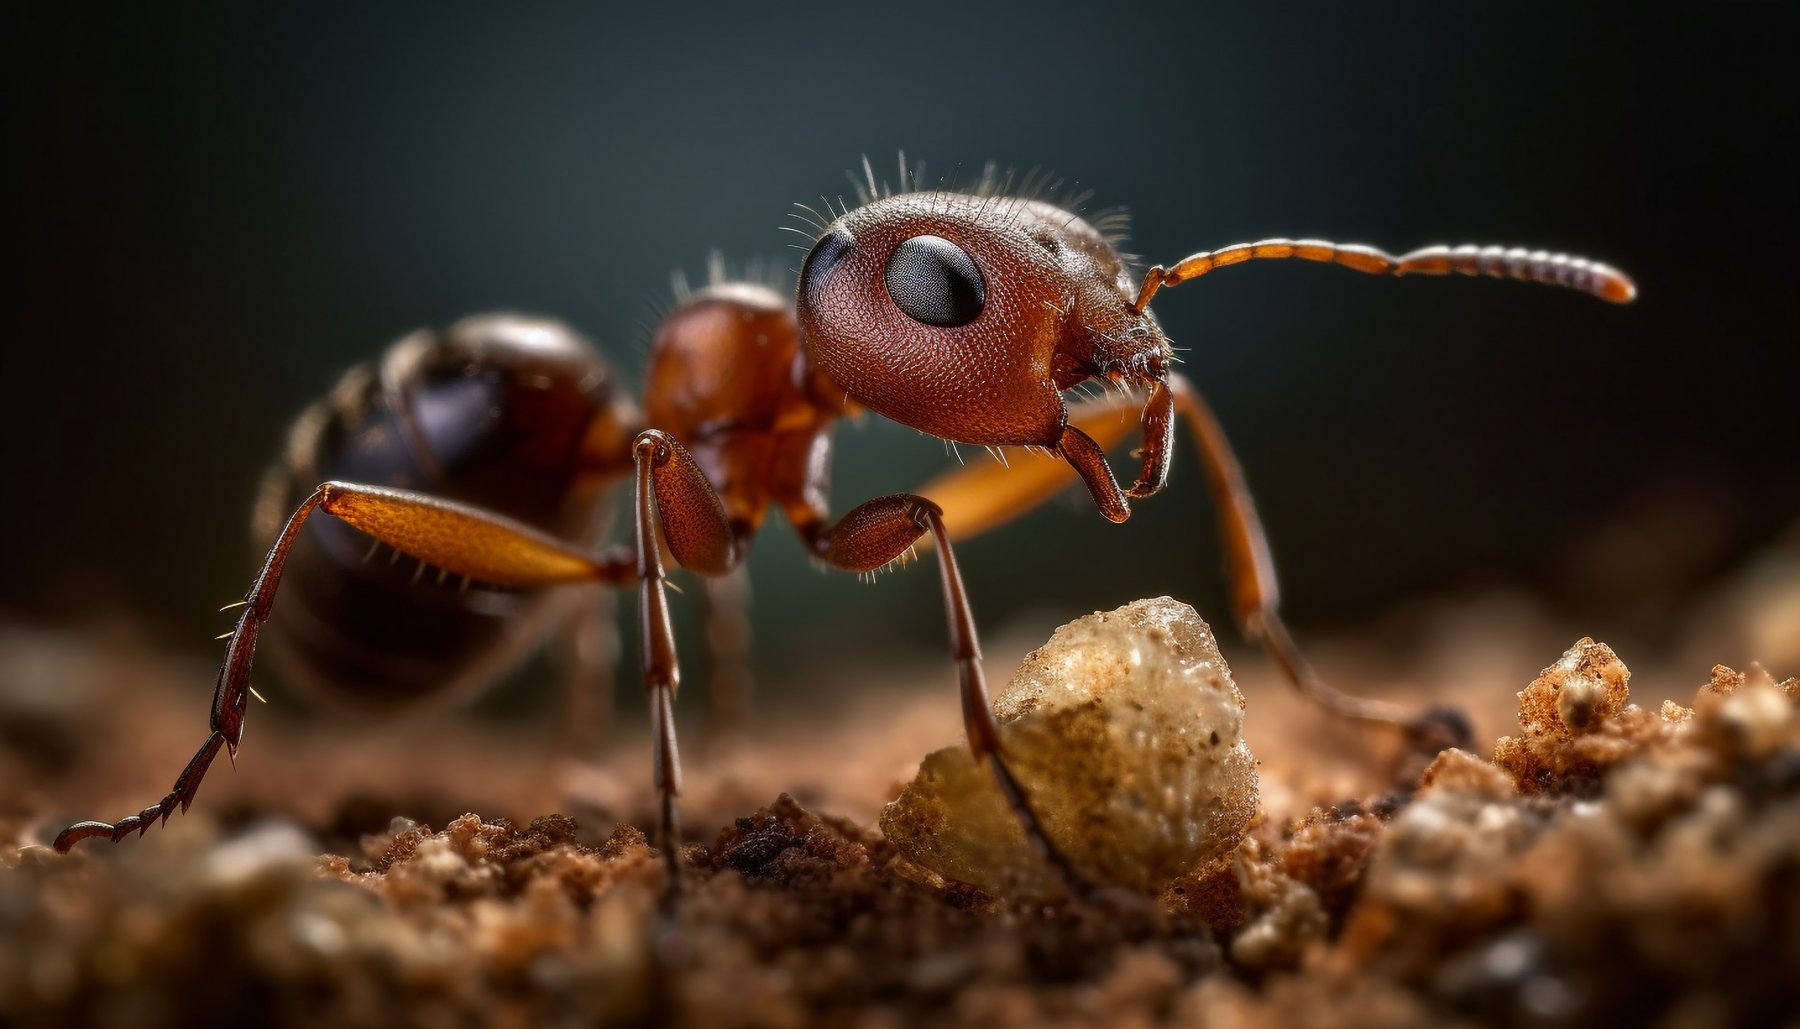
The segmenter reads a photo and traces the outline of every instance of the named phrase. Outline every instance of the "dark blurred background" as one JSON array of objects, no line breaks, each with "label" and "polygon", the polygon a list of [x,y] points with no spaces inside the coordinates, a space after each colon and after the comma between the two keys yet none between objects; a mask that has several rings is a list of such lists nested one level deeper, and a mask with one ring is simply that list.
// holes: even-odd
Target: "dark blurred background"
[{"label": "dark blurred background", "polygon": [[[1209,13],[1159,6],[1038,4],[1016,8],[836,5],[802,15],[673,4],[626,10],[476,7],[292,11],[51,8],[5,15],[9,273],[1,612],[53,623],[132,613],[159,639],[200,652],[254,569],[246,513],[290,417],[338,376],[408,330],[495,308],[554,314],[596,339],[633,378],[672,270],[702,271],[708,250],[798,266],[785,225],[793,203],[849,193],[844,173],[866,153],[886,172],[900,148],[938,172],[987,162],[1051,168],[1133,214],[1132,250],[1156,261],[1265,235],[1314,235],[1404,249],[1431,242],[1513,242],[1589,254],[1632,272],[1642,299],[1619,309],[1570,292],[1487,281],[1384,281],[1298,263],[1246,266],[1164,296],[1157,309],[1239,449],[1272,534],[1293,620],[1304,633],[1354,627],[1414,599],[1506,588],[1532,594],[1580,633],[1654,633],[1681,617],[1685,598],[1780,534],[1800,512],[1795,291],[1785,247],[1793,222],[1792,166],[1776,158],[1796,119],[1786,43],[1756,7],[1669,16],[1496,6],[1220,5]],[[984,626],[1173,592],[1222,621],[1226,611],[1207,501],[1185,438],[1171,491],[1114,528],[1077,495],[961,551]],[[762,674],[787,676],[817,648],[862,656],[943,645],[936,574],[926,565],[867,584],[814,571],[777,521],[752,559]],[[833,499],[838,507],[921,483],[949,460],[939,442],[875,420],[842,430]]]}]

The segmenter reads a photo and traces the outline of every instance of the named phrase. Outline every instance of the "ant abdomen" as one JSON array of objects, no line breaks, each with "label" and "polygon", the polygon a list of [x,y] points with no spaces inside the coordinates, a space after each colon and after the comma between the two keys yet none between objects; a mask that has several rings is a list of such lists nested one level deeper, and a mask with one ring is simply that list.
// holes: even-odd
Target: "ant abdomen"
[{"label": "ant abdomen", "polygon": [[[628,464],[629,441],[641,419],[612,369],[589,344],[558,322],[497,314],[466,319],[444,332],[419,331],[394,344],[375,366],[358,366],[296,422],[284,459],[266,479],[254,524],[259,546],[270,544],[284,519],[321,481],[341,480],[414,490],[492,510],[564,539],[593,542],[608,530],[611,504],[605,488]],[[456,696],[480,688],[543,637],[544,620],[558,618],[568,592],[500,590],[423,565],[333,518],[309,522],[290,558],[265,639],[290,680],[318,694],[359,707],[396,708],[428,696]]]}]

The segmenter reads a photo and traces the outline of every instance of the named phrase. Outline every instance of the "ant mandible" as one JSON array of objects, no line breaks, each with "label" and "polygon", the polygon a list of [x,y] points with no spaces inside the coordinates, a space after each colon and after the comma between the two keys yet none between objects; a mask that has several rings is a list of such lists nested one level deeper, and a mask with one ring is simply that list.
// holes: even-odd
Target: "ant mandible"
[{"label": "ant mandible", "polygon": [[[673,884],[680,874],[676,804],[681,784],[672,703],[680,677],[665,588],[664,554],[701,577],[722,577],[740,566],[770,506],[779,508],[815,558],[842,571],[873,572],[926,544],[936,552],[969,747],[987,763],[1030,839],[1072,884],[1082,881],[1044,834],[1028,797],[1010,772],[989,702],[975,625],[951,543],[1024,513],[1078,475],[1104,517],[1118,523],[1167,484],[1178,414],[1188,421],[1218,509],[1235,619],[1307,697],[1336,713],[1430,738],[1455,738],[1455,723],[1336,692],[1313,675],[1280,618],[1271,553],[1238,464],[1209,406],[1173,365],[1172,346],[1147,306],[1160,291],[1245,260],[1300,258],[1377,275],[1486,275],[1568,286],[1617,303],[1636,295],[1630,279],[1604,264],[1538,250],[1432,246],[1397,257],[1367,246],[1279,238],[1203,252],[1136,278],[1102,219],[1091,221],[987,174],[974,190],[893,191],[877,183],[865,160],[858,206],[817,215],[793,304],[764,286],[718,282],[680,303],[659,326],[651,345],[641,416],[593,350],[556,324],[495,317],[396,344],[375,372],[355,373],[294,432],[285,480],[322,483],[294,503],[245,599],[216,682],[209,735],[163,799],[115,823],[81,821],[55,838],[58,852],[92,836],[121,840],[187,808],[220,749],[238,750],[244,728],[253,655],[303,527],[320,512],[461,582],[441,618],[522,618],[540,587],[584,583],[637,588],[641,659],[652,724],[661,849]],[[302,665],[359,691],[398,681],[387,700],[438,690],[450,679],[479,685],[543,632],[516,634],[508,647],[465,627],[460,651],[432,651],[443,624],[429,622],[412,637],[357,640],[348,608],[398,594],[346,546],[356,534],[334,525],[319,558],[295,564],[303,628],[279,631]],[[826,491],[835,422],[864,408],[953,443],[1030,449],[1061,459],[961,469],[916,492],[876,497],[831,520]],[[603,502],[603,486],[630,475],[635,485],[632,543],[597,550],[576,542]],[[1127,434],[1140,391],[1141,467],[1129,488],[1114,479],[1105,452]],[[1111,398],[1069,408],[1064,393],[1094,379],[1114,389]],[[394,676],[390,648],[410,648],[418,669]],[[354,481],[358,459],[369,477],[410,484],[405,488]],[[477,673],[440,674],[481,654]],[[337,454],[338,476],[307,475]],[[377,412],[372,428],[350,416]]]}]

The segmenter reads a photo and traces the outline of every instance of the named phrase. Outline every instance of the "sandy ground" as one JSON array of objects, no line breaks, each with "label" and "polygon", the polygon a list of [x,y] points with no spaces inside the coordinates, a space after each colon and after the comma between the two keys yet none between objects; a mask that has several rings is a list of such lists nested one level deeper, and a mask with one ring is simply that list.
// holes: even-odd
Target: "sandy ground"
[{"label": "sandy ground", "polygon": [[[1313,658],[1331,679],[1400,700],[1459,704],[1475,723],[1475,753],[1440,758],[1430,773],[1382,734],[1337,725],[1297,701],[1254,654],[1227,648],[1249,702],[1244,734],[1259,762],[1261,809],[1226,875],[1173,884],[1157,898],[1109,890],[1086,900],[1022,906],[943,879],[905,859],[874,825],[927,752],[960,738],[959,717],[940,657],[886,667],[830,701],[761,712],[735,744],[686,733],[686,891],[662,904],[664,869],[638,828],[653,825],[648,745],[630,725],[616,727],[598,760],[559,755],[543,718],[494,727],[454,713],[376,726],[255,708],[236,767],[220,762],[190,813],[120,846],[92,840],[65,858],[43,846],[66,821],[122,815],[159,796],[201,737],[213,667],[143,648],[122,628],[0,630],[0,979],[0,1022],[162,1025],[248,1016],[291,1024],[650,1023],[776,1025],[1187,1023],[1579,1024],[1613,1016],[1678,1025],[1793,1021],[1800,1007],[1800,717],[1776,677],[1800,672],[1800,561],[1779,553],[1696,605],[1692,631],[1632,667],[1629,702],[1576,732],[1518,698],[1576,639],[1519,601],[1495,597],[1422,608],[1358,637],[1313,641]],[[988,639],[988,664],[997,680],[1043,637],[1048,627]],[[1755,653],[1776,676],[1741,673]]]}]

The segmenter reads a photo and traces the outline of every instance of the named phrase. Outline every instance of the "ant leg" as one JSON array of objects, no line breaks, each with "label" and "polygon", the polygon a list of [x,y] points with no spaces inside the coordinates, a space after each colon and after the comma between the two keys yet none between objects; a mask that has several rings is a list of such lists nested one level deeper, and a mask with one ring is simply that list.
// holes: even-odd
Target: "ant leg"
[{"label": "ant leg", "polygon": [[894,494],[865,502],[844,515],[836,524],[825,528],[822,518],[797,520],[795,524],[815,555],[833,566],[848,571],[873,571],[898,559],[927,532],[938,552],[952,657],[957,664],[965,729],[976,762],[986,757],[1001,790],[1020,821],[1028,837],[1060,875],[1073,894],[1083,897],[1091,892],[1089,885],[1048,837],[1024,790],[1006,763],[985,680],[975,624],[941,508],[932,501],[914,494]]},{"label": "ant leg", "polygon": [[103,835],[117,842],[134,832],[140,834],[190,806],[208,769],[222,747],[234,756],[242,740],[256,640],[272,609],[285,563],[302,527],[312,514],[323,511],[424,562],[495,586],[526,587],[582,582],[624,583],[629,573],[630,557],[619,553],[588,554],[526,525],[481,509],[413,492],[329,481],[319,486],[292,514],[277,537],[247,595],[216,682],[208,736],[163,799],[114,823],[87,820],[65,828],[53,842],[57,852],[66,852],[82,840]]},{"label": "ant leg", "polygon": [[1236,620],[1248,638],[1261,643],[1289,680],[1304,696],[1331,712],[1354,720],[1397,727],[1420,747],[1467,746],[1472,731],[1459,711],[1436,707],[1416,716],[1398,704],[1354,697],[1336,690],[1317,676],[1296,645],[1279,614],[1279,590],[1268,542],[1237,460],[1214,415],[1199,393],[1182,375],[1170,373],[1167,390],[1159,387],[1156,393],[1186,417],[1203,461],[1216,506]]},{"label": "ant leg", "polygon": [[[622,641],[616,618],[618,602],[613,590],[593,590],[576,599],[564,628],[557,634],[555,657],[564,690],[562,740],[563,755],[582,762],[594,759],[612,726]],[[614,432],[591,438],[580,463],[584,473],[610,481],[628,475],[632,469],[629,441],[638,432],[634,416],[630,425],[611,420],[604,424]],[[589,547],[596,546],[613,534],[617,505],[609,500],[597,512],[579,541]],[[635,554],[631,554],[629,572],[635,573]]]},{"label": "ant leg", "polygon": [[563,683],[563,721],[560,744],[567,756],[581,760],[590,760],[602,742],[612,721],[613,679],[621,645],[614,619],[616,606],[612,592],[597,590],[580,597],[558,637],[555,655]]},{"label": "ant leg", "polygon": [[[1186,416],[1206,469],[1210,489],[1217,505],[1235,619],[1249,638],[1262,644],[1300,693],[1327,709],[1357,720],[1399,727],[1422,746],[1466,744],[1471,731],[1459,713],[1438,707],[1415,716],[1399,705],[1347,696],[1322,681],[1305,660],[1279,615],[1277,582],[1267,541],[1239,466],[1218,423],[1192,386],[1181,376],[1169,372],[1166,383],[1155,386],[1141,419],[1133,419],[1132,404],[1113,399],[1073,408],[1064,434],[1083,429],[1101,449],[1111,449],[1140,424],[1149,428],[1144,462],[1147,470],[1166,464],[1167,430],[1176,412]],[[1116,489],[1094,479],[1110,475],[1103,462],[1093,460],[1085,446],[1060,448],[1062,457],[1025,453],[1009,455],[1010,469],[993,462],[961,469],[931,482],[921,492],[943,506],[953,539],[964,539],[996,527],[1031,510],[1081,477],[1097,497]],[[1139,480],[1160,481],[1160,474],[1154,471]],[[1155,453],[1162,441],[1163,455]]]},{"label": "ant leg", "polygon": [[717,492],[687,450],[673,438],[655,429],[639,433],[633,447],[636,474],[635,519],[635,565],[639,589],[640,654],[652,721],[653,779],[660,801],[660,842],[672,892],[680,880],[679,829],[676,799],[681,789],[679,759],[672,703],[681,678],[665,587],[666,579],[657,530],[679,564],[709,577],[724,574],[740,563],[742,548]]},{"label": "ant leg", "polygon": [[748,664],[752,626],[748,613],[751,587],[745,570],[741,565],[723,577],[704,579],[703,601],[707,667],[707,693],[710,742],[724,743],[733,741],[741,735],[748,716],[753,683]]}]

